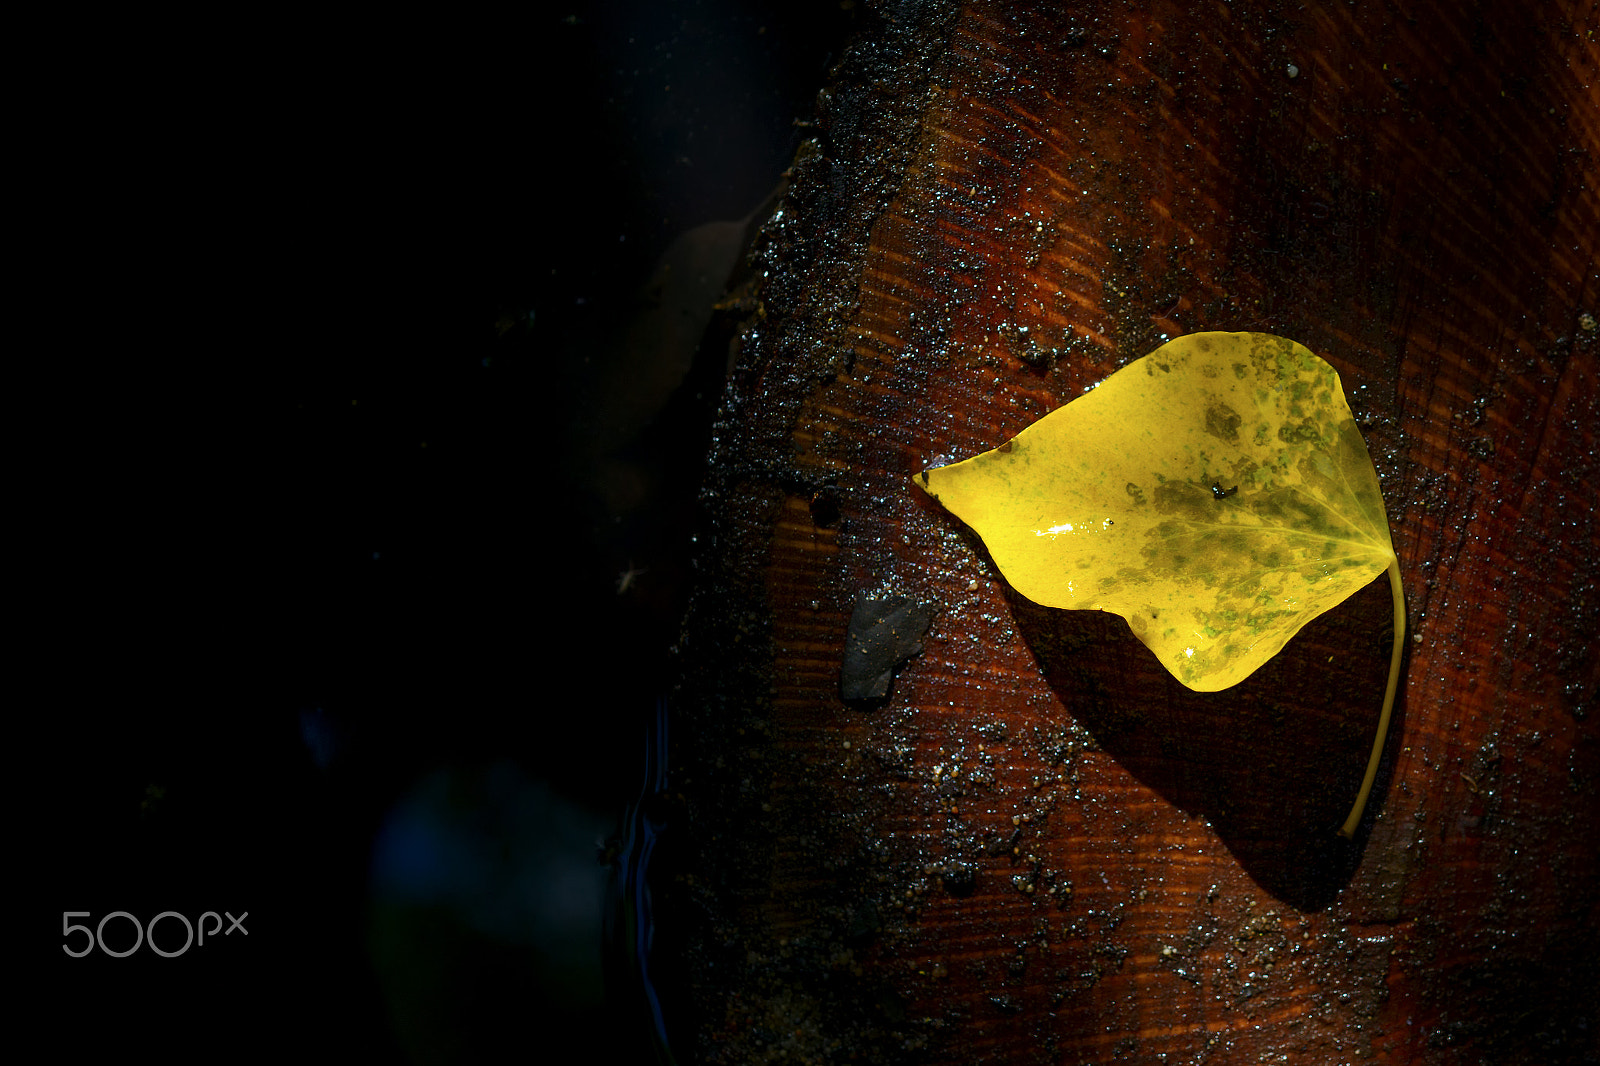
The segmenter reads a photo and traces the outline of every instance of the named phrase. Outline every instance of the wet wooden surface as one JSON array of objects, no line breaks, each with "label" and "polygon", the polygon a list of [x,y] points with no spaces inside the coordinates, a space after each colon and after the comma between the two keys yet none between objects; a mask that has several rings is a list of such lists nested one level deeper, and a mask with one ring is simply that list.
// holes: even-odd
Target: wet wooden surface
[{"label": "wet wooden surface", "polygon": [[[1577,1063],[1596,1048],[1600,740],[1595,720],[1600,592],[1596,537],[1600,50],[1596,5],[1267,3],[898,7],[880,11],[825,93],[819,128],[759,246],[759,307],[742,334],[709,468],[698,593],[678,647],[685,679],[674,704],[672,869],[661,889],[662,945],[674,961],[662,989],[680,1056],[700,1062]],[[1267,668],[1225,693],[1193,694],[1169,678],[1118,617],[1042,609],[1011,594],[973,535],[910,484],[911,474],[989,449],[1169,337],[1208,328],[1265,330],[1298,339],[1339,369],[1381,478],[1409,603],[1410,640],[1396,720],[1367,820],[1353,845],[1333,837],[1359,781],[1387,670],[1389,595],[1384,579],[1308,628]],[[906,594],[936,609],[924,653],[904,666],[881,704],[844,703],[837,688],[845,628],[861,594]]]}]

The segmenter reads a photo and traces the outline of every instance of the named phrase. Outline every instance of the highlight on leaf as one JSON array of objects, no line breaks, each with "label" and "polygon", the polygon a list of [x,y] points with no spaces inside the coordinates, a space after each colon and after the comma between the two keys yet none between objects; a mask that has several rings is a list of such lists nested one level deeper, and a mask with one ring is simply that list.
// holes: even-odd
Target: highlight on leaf
[{"label": "highlight on leaf", "polygon": [[1004,577],[1020,594],[1047,606],[1118,613],[1178,680],[1195,691],[1217,691],[1238,684],[1274,655],[1304,626],[1388,570],[1395,601],[1395,644],[1378,735],[1357,803],[1340,833],[1353,835],[1375,775],[1395,694],[1404,628],[1403,592],[1377,477],[1334,368],[1296,342],[1269,334],[1212,332],[1182,336],[1118,371],[1089,392],[1046,416],[995,450],[917,475],[916,482],[980,535]]}]

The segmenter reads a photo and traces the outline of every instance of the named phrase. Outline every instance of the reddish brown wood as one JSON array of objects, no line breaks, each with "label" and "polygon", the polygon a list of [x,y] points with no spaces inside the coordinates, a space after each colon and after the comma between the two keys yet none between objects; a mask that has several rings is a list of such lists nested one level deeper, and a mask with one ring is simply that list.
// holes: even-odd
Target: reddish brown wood
[{"label": "reddish brown wood", "polygon": [[[764,231],[762,305],[744,337],[712,453],[700,594],[685,626],[674,741],[677,876],[663,891],[663,936],[680,964],[664,992],[681,1055],[707,1062],[1547,1063],[1584,1061],[1598,1042],[1596,633],[1600,628],[1596,532],[1600,53],[1594,2],[1228,4],[1217,2],[889,9],[836,72],[816,145],[797,161],[788,198]],[[1116,617],[1042,609],[1011,594],[970,532],[909,485],[912,473],[992,447],[1167,337],[1203,329],[1259,329],[1295,337],[1339,368],[1381,474],[1413,628],[1396,725],[1366,826],[1353,847],[1333,839],[1361,773],[1388,666],[1388,591],[1383,580],[1313,626],[1248,682],[1220,694],[1192,694],[1171,681]],[[902,671],[885,706],[845,706],[836,688],[845,625],[859,593],[902,592],[938,606],[925,653]]]}]

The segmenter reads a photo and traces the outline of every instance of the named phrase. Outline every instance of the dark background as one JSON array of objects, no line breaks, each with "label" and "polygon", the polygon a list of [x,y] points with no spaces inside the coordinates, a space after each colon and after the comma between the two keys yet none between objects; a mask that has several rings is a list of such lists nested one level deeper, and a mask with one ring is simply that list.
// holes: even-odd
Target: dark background
[{"label": "dark background", "polygon": [[[26,517],[42,536],[19,562],[44,593],[25,613],[24,674],[44,681],[14,712],[30,729],[15,751],[38,845],[34,927],[45,1023],[63,1050],[232,1061],[259,1052],[374,1062],[543,1060],[576,1035],[592,1061],[629,1061],[643,1053],[636,1019],[601,996],[599,911],[606,844],[641,780],[645,721],[672,678],[669,652],[685,600],[697,478],[726,351],[693,352],[706,304],[736,264],[744,224],[767,202],[807,128],[815,95],[860,16],[851,2],[582,3],[478,23],[290,18],[227,26],[97,25],[93,47],[72,45],[43,96],[53,108],[40,202],[47,235],[35,268],[51,324],[41,344],[51,383],[14,400],[30,420],[24,463],[42,491]],[[125,958],[65,956],[59,914],[129,912],[143,922],[167,911],[246,913],[245,927],[167,960],[145,946]],[[114,951],[133,946],[132,924],[117,917],[103,931]],[[157,937],[167,951],[182,945],[182,923],[165,919]]]}]

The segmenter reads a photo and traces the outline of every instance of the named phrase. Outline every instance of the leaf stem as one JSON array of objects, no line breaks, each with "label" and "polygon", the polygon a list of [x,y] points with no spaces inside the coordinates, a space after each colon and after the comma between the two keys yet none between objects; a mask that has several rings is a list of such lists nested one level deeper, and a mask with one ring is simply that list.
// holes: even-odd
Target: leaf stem
[{"label": "leaf stem", "polygon": [[1405,630],[1405,600],[1397,556],[1394,556],[1388,569],[1394,604],[1394,641],[1389,675],[1375,740],[1358,795],[1350,813],[1339,831],[1339,835],[1348,838],[1353,837],[1362,817],[1377,771],[1385,743],[1399,678]]}]

